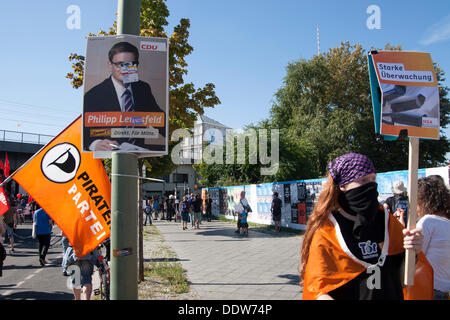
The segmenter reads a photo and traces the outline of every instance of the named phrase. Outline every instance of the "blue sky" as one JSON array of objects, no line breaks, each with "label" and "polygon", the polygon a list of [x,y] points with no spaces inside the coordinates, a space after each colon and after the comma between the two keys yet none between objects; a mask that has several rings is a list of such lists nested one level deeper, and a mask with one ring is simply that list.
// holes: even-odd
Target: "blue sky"
[{"label": "blue sky", "polygon": [[[169,34],[181,18],[190,18],[190,42],[195,50],[188,59],[189,73],[186,79],[199,87],[209,82],[216,84],[216,92],[222,103],[214,109],[207,110],[206,115],[232,128],[238,128],[251,123],[255,123],[268,117],[274,93],[282,86],[287,64],[301,58],[310,59],[317,51],[317,40],[316,27],[320,27],[320,48],[322,53],[339,45],[341,41],[349,41],[353,44],[361,44],[366,50],[373,46],[381,48],[388,42],[394,45],[401,44],[405,50],[430,52],[433,59],[449,76],[450,72],[450,0],[423,1],[399,0],[394,1],[362,0],[335,1],[329,0],[304,1],[296,0],[230,0],[226,1],[204,0],[168,0],[167,4],[171,14],[167,30]],[[67,58],[70,53],[84,54],[87,34],[102,29],[107,30],[113,23],[118,2],[114,0],[43,0],[39,1],[3,1],[0,5],[0,32],[3,45],[0,54],[2,65],[0,81],[0,129],[21,131],[54,135],[58,133],[77,116],[82,112],[82,89],[74,90],[64,75],[71,70],[71,64]],[[381,12],[381,29],[369,30],[365,24],[370,15],[365,10],[371,5],[379,5]],[[70,5],[77,5],[81,11],[81,28],[72,30],[66,27],[66,21],[71,15],[65,12]],[[450,80],[444,83],[450,87]]]}]

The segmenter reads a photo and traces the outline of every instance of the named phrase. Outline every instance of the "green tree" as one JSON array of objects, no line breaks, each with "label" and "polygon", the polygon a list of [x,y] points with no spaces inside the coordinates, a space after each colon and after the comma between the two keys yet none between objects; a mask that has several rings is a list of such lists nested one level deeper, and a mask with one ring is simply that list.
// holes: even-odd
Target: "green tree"
[{"label": "green tree", "polygon": [[[407,140],[385,141],[375,134],[373,112],[368,75],[367,52],[359,45],[352,45],[347,41],[323,54],[315,56],[309,60],[303,59],[288,64],[283,86],[275,93],[269,119],[246,128],[263,129],[276,128],[280,130],[280,164],[278,172],[272,176],[260,176],[261,164],[250,165],[247,158],[245,164],[204,164],[196,165],[197,170],[203,178],[202,183],[207,186],[237,185],[241,184],[314,178],[325,175],[327,163],[339,155],[350,152],[356,152],[368,155],[373,161],[378,172],[408,169],[408,144]],[[446,155],[450,150],[449,142],[441,130],[441,140],[420,140],[420,168],[444,165]],[[446,73],[435,63],[435,70],[438,79],[440,95],[440,116],[441,128],[445,128],[449,123],[450,107],[448,96],[448,88],[442,85]],[[402,50],[401,46],[393,46],[388,43],[383,50]]]},{"label": "green tree", "polygon": [[[254,149],[250,148],[250,140],[247,141],[244,150],[239,150],[237,142],[233,144],[233,148],[234,158],[237,159],[238,153],[245,153],[244,164],[232,163],[226,163],[226,149],[223,154],[223,164],[208,164],[204,162],[193,166],[202,178],[199,182],[203,185],[208,187],[233,185],[250,184],[312,178],[316,177],[316,173],[311,166],[311,160],[308,154],[301,145],[297,144],[289,139],[285,129],[280,129],[276,127],[268,120],[264,120],[256,125],[252,124],[245,127],[244,131],[253,130],[257,133],[257,142]],[[278,170],[272,175],[262,175],[261,170],[263,167],[267,167],[272,164],[262,164],[260,160],[259,135],[260,130],[265,130],[267,133],[267,148],[269,159],[274,148],[271,144],[271,129],[279,129],[279,162]],[[251,154],[257,157],[256,164],[251,163],[250,158]]]},{"label": "green tree", "polygon": [[[189,31],[190,23],[189,19],[182,18],[169,37],[165,29],[168,24],[167,19],[169,15],[169,11],[164,0],[141,0],[140,35],[148,37],[165,37],[169,39],[169,137],[173,131],[179,128],[192,128],[198,114],[204,114],[204,109],[220,104],[220,99],[216,96],[214,83],[207,83],[203,88],[196,88],[193,83],[185,83],[184,77],[188,74],[186,57],[192,53],[194,49],[189,43]],[[173,146],[169,139],[169,156],[154,158],[146,158],[144,162],[150,175],[156,177],[168,174],[174,170],[176,166],[171,160],[170,153]],[[68,57],[72,64],[73,72],[69,72],[66,76],[71,81],[71,85],[76,89],[80,88],[83,83],[85,57],[74,52]],[[100,36],[115,35],[117,31],[117,23],[115,22],[108,32],[102,30],[95,34],[90,33],[89,36]]]},{"label": "green tree", "polygon": [[[271,111],[270,120],[279,127],[283,128],[291,141],[303,147],[313,160],[314,171],[323,176],[326,171],[326,164],[335,157],[348,152],[357,152],[366,154],[373,160],[378,172],[407,169],[408,165],[408,141],[385,141],[376,136],[375,131],[368,76],[367,54],[361,45],[355,45],[345,42],[323,54],[314,56],[311,60],[302,59],[288,65],[283,87],[277,91]],[[443,164],[445,160],[445,154],[450,151],[450,143],[443,135],[439,141],[420,141],[420,167],[431,167]],[[448,88],[442,86],[444,72],[436,65],[436,72],[440,86],[441,100],[441,127],[443,128],[449,123],[449,102],[447,96]],[[401,47],[393,47],[388,44],[385,49],[401,51]]]}]

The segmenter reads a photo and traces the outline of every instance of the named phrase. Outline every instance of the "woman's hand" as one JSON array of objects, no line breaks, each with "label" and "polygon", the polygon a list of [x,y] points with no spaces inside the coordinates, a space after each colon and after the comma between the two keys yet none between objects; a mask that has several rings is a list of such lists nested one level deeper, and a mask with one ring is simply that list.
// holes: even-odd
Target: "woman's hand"
[{"label": "woman's hand", "polygon": [[320,295],[317,299],[318,300],[334,300],[331,296],[327,294],[322,294],[324,295]]},{"label": "woman's hand", "polygon": [[402,209],[396,209],[398,210],[394,213],[394,217],[396,217],[403,226],[405,226],[405,222],[404,218],[405,218],[404,214],[404,210]]},{"label": "woman's hand", "polygon": [[407,249],[413,249],[417,255],[422,250],[423,242],[424,237],[423,237],[421,228],[416,228],[411,230],[405,229],[403,229],[404,241],[404,248]]}]

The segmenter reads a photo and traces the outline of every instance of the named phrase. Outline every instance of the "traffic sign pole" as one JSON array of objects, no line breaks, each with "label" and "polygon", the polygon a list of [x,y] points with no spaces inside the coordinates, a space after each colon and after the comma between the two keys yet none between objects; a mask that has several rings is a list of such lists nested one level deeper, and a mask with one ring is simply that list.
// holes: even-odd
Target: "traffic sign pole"
[{"label": "traffic sign pole", "polygon": [[137,300],[137,285],[138,281],[137,264],[137,198],[138,194],[137,181],[137,156],[134,154],[112,153],[112,168],[111,201],[112,212],[111,219],[111,300]]},{"label": "traffic sign pole", "polygon": [[[137,238],[138,191],[137,176],[138,171],[137,169],[138,159],[137,154],[113,152],[112,157],[111,216],[111,283],[110,294],[111,300],[138,300]],[[125,34],[140,35],[140,14],[141,0],[118,0],[117,34]]]}]

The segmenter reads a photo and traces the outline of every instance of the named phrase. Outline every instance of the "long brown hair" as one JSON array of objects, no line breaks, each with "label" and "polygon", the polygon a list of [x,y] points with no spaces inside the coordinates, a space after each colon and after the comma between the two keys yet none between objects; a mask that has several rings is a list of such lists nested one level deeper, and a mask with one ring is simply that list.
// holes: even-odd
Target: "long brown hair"
[{"label": "long brown hair", "polygon": [[417,201],[423,215],[430,214],[436,215],[450,219],[450,191],[446,186],[443,179],[439,176],[433,175],[418,180],[418,192]]},{"label": "long brown hair", "polygon": [[307,227],[304,237],[302,245],[301,254],[301,264],[298,266],[301,267],[300,275],[302,280],[304,279],[305,270],[309,255],[310,247],[312,240],[314,234],[322,225],[327,218],[330,212],[339,208],[338,197],[341,192],[339,188],[334,182],[330,174],[328,174],[328,179],[320,195],[311,215],[308,220]]}]

